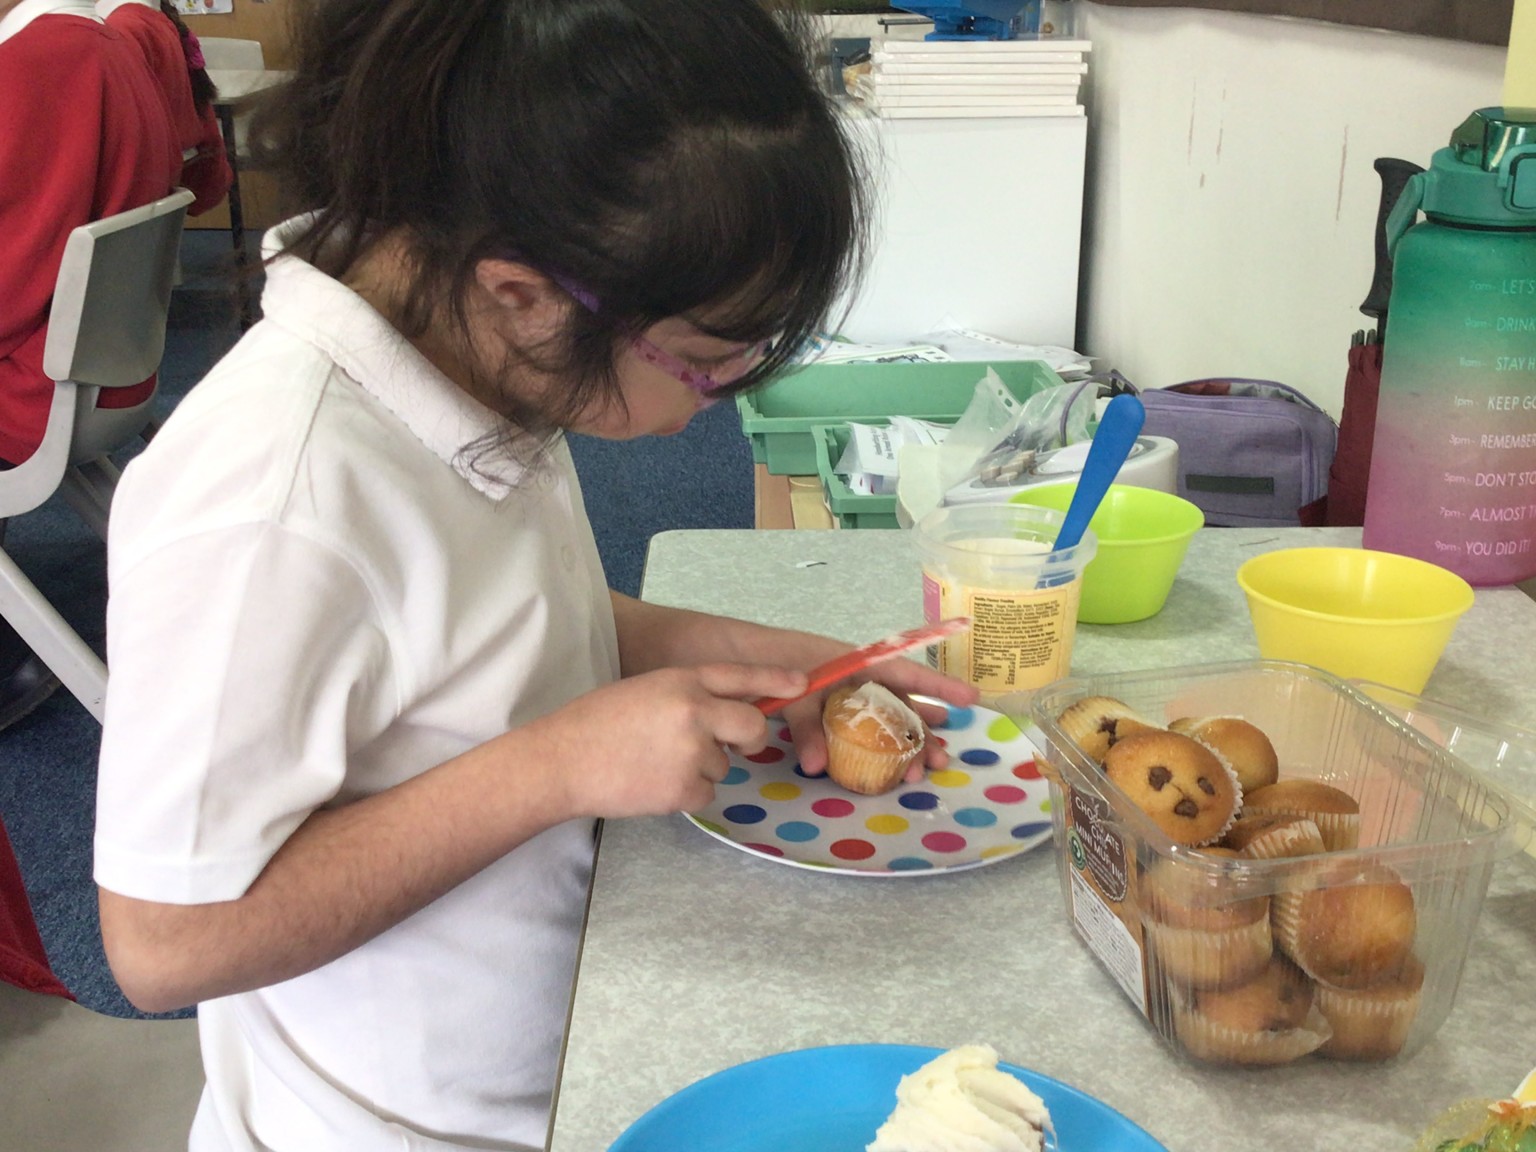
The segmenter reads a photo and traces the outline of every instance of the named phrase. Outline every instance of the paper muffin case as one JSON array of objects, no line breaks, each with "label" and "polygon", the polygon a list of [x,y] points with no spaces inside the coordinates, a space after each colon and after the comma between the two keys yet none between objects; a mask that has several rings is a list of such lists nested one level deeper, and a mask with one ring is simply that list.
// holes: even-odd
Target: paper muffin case
[{"label": "paper muffin case", "polygon": [[1272,941],[1269,917],[1265,914],[1246,925],[1223,929],[1177,927],[1148,920],[1144,926],[1154,955],[1164,977],[1174,986],[1201,989],[1225,988],[1248,981],[1264,970],[1272,956]]},{"label": "paper muffin case", "polygon": [[1342,851],[1355,849],[1359,846],[1360,818],[1358,813],[1323,812],[1285,805],[1273,806],[1264,803],[1259,807],[1250,806],[1249,811],[1280,813],[1302,817],[1312,821],[1316,826],[1327,851]]},{"label": "paper muffin case", "polygon": [[1205,1061],[1265,1066],[1289,1063],[1315,1052],[1331,1038],[1331,1026],[1314,1001],[1301,1025],[1296,1028],[1283,1030],[1242,1030],[1212,1021],[1187,1004],[1179,1004],[1177,996],[1173,1015],[1177,1036],[1189,1054]]},{"label": "paper muffin case", "polygon": [[1309,817],[1301,817],[1294,823],[1275,827],[1260,833],[1247,843],[1241,851],[1244,856],[1255,859],[1279,859],[1318,854],[1326,851],[1325,841],[1315,821]]},{"label": "paper muffin case", "polygon": [[1342,989],[1317,981],[1314,991],[1315,1003],[1331,1025],[1332,1037],[1318,1050],[1320,1055],[1342,1060],[1378,1061],[1390,1058],[1401,1050],[1420,1007],[1424,975],[1423,965],[1411,959],[1406,975],[1365,989]]},{"label": "paper muffin case", "polygon": [[888,791],[899,783],[908,765],[923,752],[921,748],[911,752],[881,752],[867,749],[834,731],[827,731],[826,736],[829,756],[828,775],[844,788],[866,795],[877,795]]},{"label": "paper muffin case", "polygon": [[1358,847],[1360,832],[1360,817],[1358,813],[1325,813],[1308,812],[1300,814],[1312,820],[1317,826],[1327,851],[1343,851],[1352,850]]}]

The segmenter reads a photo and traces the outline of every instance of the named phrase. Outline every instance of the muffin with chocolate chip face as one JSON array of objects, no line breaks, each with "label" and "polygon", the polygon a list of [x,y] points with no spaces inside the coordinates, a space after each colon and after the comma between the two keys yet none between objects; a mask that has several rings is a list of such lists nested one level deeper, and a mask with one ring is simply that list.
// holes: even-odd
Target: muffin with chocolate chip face
[{"label": "muffin with chocolate chip face", "polygon": [[1063,732],[1090,758],[1101,765],[1109,749],[1120,740],[1137,732],[1161,729],[1120,700],[1106,696],[1090,696],[1076,701],[1063,711],[1058,719]]},{"label": "muffin with chocolate chip face", "polygon": [[1231,825],[1241,803],[1241,791],[1234,773],[1216,753],[1191,737],[1165,730],[1135,732],[1109,747],[1103,764],[1106,775],[1176,843],[1193,846],[1207,845],[1219,839]]}]

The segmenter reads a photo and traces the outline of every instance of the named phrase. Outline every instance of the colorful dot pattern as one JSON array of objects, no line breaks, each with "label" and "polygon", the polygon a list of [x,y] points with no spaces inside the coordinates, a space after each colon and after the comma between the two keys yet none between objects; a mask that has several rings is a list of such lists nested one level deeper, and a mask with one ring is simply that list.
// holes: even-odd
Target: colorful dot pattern
[{"label": "colorful dot pattern", "polygon": [[849,792],[825,777],[809,777],[801,770],[787,729],[780,728],[763,751],[747,757],[733,752],[731,768],[710,806],[688,817],[704,831],[740,849],[793,866],[865,876],[917,876],[994,864],[1043,843],[1051,834],[1049,788],[1036,766],[1036,743],[1009,718],[981,708],[954,708],[935,734],[951,752],[949,767],[880,796],[868,797]]}]

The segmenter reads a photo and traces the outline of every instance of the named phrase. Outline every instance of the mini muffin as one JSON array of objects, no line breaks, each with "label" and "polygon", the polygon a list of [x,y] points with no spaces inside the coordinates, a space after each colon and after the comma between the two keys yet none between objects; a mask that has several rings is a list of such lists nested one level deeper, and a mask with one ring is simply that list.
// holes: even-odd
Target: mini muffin
[{"label": "mini muffin", "polygon": [[1202,718],[1187,717],[1174,720],[1169,725],[1169,729],[1192,737],[1209,746],[1226,760],[1237,777],[1244,794],[1274,783],[1278,779],[1279,767],[1277,754],[1267,735],[1255,725],[1239,717],[1219,716]]},{"label": "mini muffin", "polygon": [[1361,989],[1396,976],[1408,959],[1418,924],[1412,890],[1389,870],[1380,866],[1333,868],[1323,876],[1324,887],[1276,893],[1271,902],[1274,935],[1279,948],[1314,979],[1342,989]]},{"label": "mini muffin", "polygon": [[[1159,858],[1143,873],[1140,892],[1144,931],[1159,970],[1170,984],[1183,989],[1221,987],[1246,982],[1265,968],[1273,951],[1268,897],[1237,898],[1230,895],[1231,884],[1187,862]],[[1233,860],[1239,856],[1228,848],[1201,849],[1201,853]]]},{"label": "mini muffin", "polygon": [[902,779],[909,764],[922,754],[926,737],[922,721],[915,711],[888,689],[876,682],[838,688],[828,696],[823,712],[823,729],[828,745],[828,775],[844,788],[869,796],[892,790]]},{"label": "mini muffin", "polygon": [[1224,928],[1183,927],[1147,920],[1143,926],[1155,968],[1171,986],[1183,989],[1214,989],[1230,987],[1252,979],[1268,965],[1273,951],[1270,919],[1266,908],[1261,907],[1258,914],[1247,923]]},{"label": "mini muffin", "polygon": [[1131,733],[1158,728],[1121,701],[1108,696],[1092,696],[1078,700],[1062,712],[1058,719],[1063,732],[1090,758],[1101,765],[1110,747]]},{"label": "mini muffin", "polygon": [[1188,1052],[1199,1059],[1253,1065],[1272,1065],[1290,1062],[1315,1050],[1330,1037],[1328,1021],[1315,1006],[1312,985],[1301,972],[1283,958],[1275,956],[1254,979],[1230,988],[1195,991],[1174,1013],[1175,1032]]},{"label": "mini muffin", "polygon": [[1242,796],[1234,774],[1213,751],[1189,737],[1161,729],[1134,733],[1117,741],[1107,752],[1103,770],[1175,843],[1196,846],[1216,842],[1231,824]]},{"label": "mini muffin", "polygon": [[1248,859],[1275,859],[1320,854],[1327,850],[1316,823],[1307,817],[1277,812],[1253,812],[1246,806],[1224,836],[1222,843]]},{"label": "mini muffin", "polygon": [[1168,925],[1192,928],[1226,928],[1251,922],[1257,914],[1268,913],[1267,896],[1236,896],[1233,885],[1224,874],[1210,872],[1194,863],[1194,859],[1241,860],[1239,853],[1227,847],[1207,847],[1184,859],[1156,858],[1141,874],[1138,899],[1146,917]]},{"label": "mini muffin", "polygon": [[1245,813],[1276,812],[1306,816],[1316,824],[1328,851],[1348,850],[1358,846],[1360,821],[1359,803],[1351,795],[1336,787],[1310,779],[1292,778],[1279,781],[1250,793],[1245,792],[1243,805]]},{"label": "mini muffin", "polygon": [[1332,1036],[1318,1051],[1320,1055],[1338,1059],[1367,1061],[1386,1060],[1400,1051],[1419,1008],[1424,978],[1424,966],[1411,955],[1394,977],[1363,989],[1343,989],[1319,982],[1315,987],[1315,998],[1319,1009],[1331,1024]]}]

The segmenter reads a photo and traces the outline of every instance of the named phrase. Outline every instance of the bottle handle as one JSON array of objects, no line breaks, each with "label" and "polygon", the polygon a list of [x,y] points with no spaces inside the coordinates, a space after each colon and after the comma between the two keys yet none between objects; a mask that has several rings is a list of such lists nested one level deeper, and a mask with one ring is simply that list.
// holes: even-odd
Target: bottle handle
[{"label": "bottle handle", "polygon": [[1394,256],[1397,244],[1415,221],[1423,201],[1425,173],[1421,171],[1413,175],[1407,180],[1402,192],[1387,219],[1385,229],[1388,256]]},{"label": "bottle handle", "polygon": [[1424,171],[1422,167],[1410,161],[1382,156],[1372,164],[1382,182],[1374,233],[1374,259],[1373,278],[1366,298],[1360,307],[1361,312],[1376,319],[1378,323],[1378,332],[1384,330],[1392,283],[1392,260],[1389,249],[1386,225],[1387,219],[1401,197],[1405,186],[1411,177]]}]

